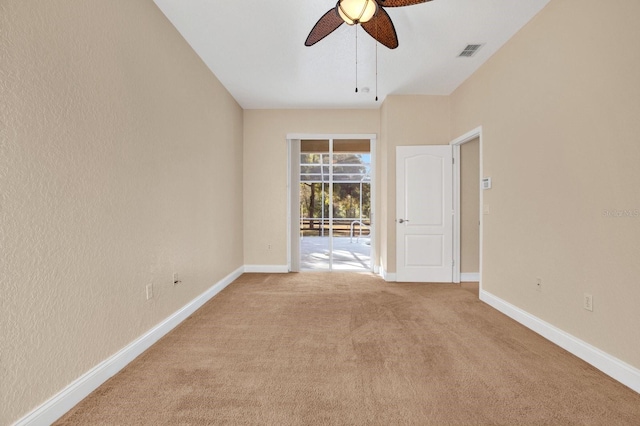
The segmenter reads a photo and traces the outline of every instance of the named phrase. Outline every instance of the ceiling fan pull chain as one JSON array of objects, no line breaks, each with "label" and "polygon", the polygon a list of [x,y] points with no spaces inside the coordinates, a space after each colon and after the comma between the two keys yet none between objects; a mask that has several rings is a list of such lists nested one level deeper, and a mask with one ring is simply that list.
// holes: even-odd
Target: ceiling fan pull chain
[{"label": "ceiling fan pull chain", "polygon": [[359,26],[355,25],[355,42],[356,40],[355,49],[355,77],[356,83],[355,92],[358,93],[358,33],[357,29],[358,27]]},{"label": "ceiling fan pull chain", "polygon": [[375,51],[375,89],[376,93],[375,100],[377,103],[378,99],[378,43],[379,45],[378,38],[378,20],[376,19],[376,30]]}]

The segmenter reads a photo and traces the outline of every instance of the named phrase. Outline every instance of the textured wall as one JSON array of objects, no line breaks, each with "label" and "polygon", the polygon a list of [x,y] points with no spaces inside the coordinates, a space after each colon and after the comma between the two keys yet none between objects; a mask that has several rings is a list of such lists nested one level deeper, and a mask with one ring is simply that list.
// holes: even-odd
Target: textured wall
[{"label": "textured wall", "polygon": [[[245,226],[244,255],[245,265],[287,265],[287,146],[286,137],[288,133],[326,134],[337,133],[379,134],[379,110],[244,110],[244,220]],[[269,243],[272,248],[268,250]]]},{"label": "textured wall", "polygon": [[[493,188],[483,193],[484,204],[490,206],[490,214],[483,216],[483,286],[485,290],[640,369],[640,285],[640,263],[638,259],[640,236],[640,144],[637,139],[640,132],[640,50],[629,48],[629,41],[640,38],[640,3],[636,0],[616,0],[605,4],[595,0],[553,0],[526,26],[451,96],[454,137],[461,135],[479,125],[483,126],[483,174],[492,177]],[[593,313],[583,309],[583,293],[593,294]],[[536,291],[536,280],[542,278],[542,291]]]},{"label": "textured wall", "polygon": [[[242,110],[208,70],[150,0],[89,0],[41,1],[3,0],[0,4],[0,292],[0,424],[11,423],[45,401],[95,365],[118,351],[242,264]],[[154,284],[154,299],[146,301],[145,284]],[[175,288],[171,281],[174,270],[184,282]]]},{"label": "textured wall", "polygon": [[383,121],[382,125],[383,130],[381,147],[382,179],[380,183],[382,208],[380,219],[384,227],[381,252],[382,265],[387,272],[396,273],[396,146],[425,145],[446,145],[451,141],[450,126],[449,96],[395,95],[386,97],[381,114]]},{"label": "textured wall", "polygon": [[[245,110],[244,115],[244,204],[245,239],[244,244],[245,265],[287,265],[286,240],[287,154],[286,133],[374,133],[379,135],[377,147],[377,195],[376,251],[380,257],[374,261],[390,272],[395,272],[395,149],[396,145],[448,144],[450,140],[449,98],[442,96],[388,96],[380,110]],[[267,194],[262,188],[265,183],[271,189]],[[278,225],[265,227],[265,223]]]}]

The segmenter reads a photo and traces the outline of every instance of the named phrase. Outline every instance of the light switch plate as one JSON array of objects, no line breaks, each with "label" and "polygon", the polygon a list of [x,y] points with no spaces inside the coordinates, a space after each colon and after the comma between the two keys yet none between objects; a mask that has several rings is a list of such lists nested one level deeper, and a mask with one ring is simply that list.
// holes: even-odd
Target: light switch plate
[{"label": "light switch plate", "polygon": [[491,189],[492,185],[491,177],[486,177],[488,178],[483,178],[482,181],[481,186],[483,190],[486,190]]}]

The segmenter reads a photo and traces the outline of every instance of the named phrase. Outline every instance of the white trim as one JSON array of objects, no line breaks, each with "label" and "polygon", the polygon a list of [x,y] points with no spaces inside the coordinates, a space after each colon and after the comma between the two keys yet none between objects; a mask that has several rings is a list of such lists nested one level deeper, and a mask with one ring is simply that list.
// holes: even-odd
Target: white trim
[{"label": "white trim", "polygon": [[289,269],[287,265],[244,265],[244,273],[288,273]]},{"label": "white trim", "polygon": [[385,270],[382,266],[380,266],[379,273],[379,274],[385,281],[390,282],[396,282],[396,273],[390,273]]},{"label": "white trim", "polygon": [[371,272],[376,273],[377,269],[376,261],[377,257],[378,235],[377,231],[378,227],[376,202],[377,200],[376,192],[378,187],[377,182],[378,177],[376,170],[378,161],[377,144],[377,135],[370,135],[370,160],[370,240],[370,250]]},{"label": "white trim", "polygon": [[[461,267],[460,238],[460,171],[459,167],[460,163],[460,145],[471,141],[478,137],[479,143],[479,177],[481,181],[484,173],[483,164],[483,142],[482,125],[449,142],[453,148],[454,164],[454,171],[453,175],[454,181],[454,204],[453,208],[454,212],[454,230],[453,253],[454,259],[453,282],[458,284],[461,280],[460,265]],[[479,218],[480,222],[479,229],[479,277],[477,280],[479,283],[479,289],[482,290],[483,286],[482,280],[483,258],[483,213],[484,193],[479,187]]]},{"label": "white trim", "polygon": [[311,134],[303,133],[291,133],[286,135],[287,140],[295,139],[312,140],[344,139],[377,139],[377,133],[357,134],[345,134],[323,133],[309,133]]},{"label": "white trim", "polygon": [[571,353],[640,394],[640,370],[589,344],[562,330],[495,296],[481,289],[480,299],[494,308]]},{"label": "white trim", "polygon": [[[299,209],[299,176],[300,167],[299,163],[300,159],[300,139],[287,139],[287,233],[287,272],[300,272],[300,238],[292,239],[294,235],[299,235],[300,212]],[[297,205],[296,211],[292,211],[294,205]],[[293,174],[294,169],[299,172]],[[292,188],[297,188],[296,192]]]},{"label": "white trim", "polygon": [[457,138],[450,142],[450,145],[461,145],[474,139],[482,134],[482,126],[480,126],[472,130]]},{"label": "white trim", "polygon": [[206,291],[131,343],[110,357],[103,361],[81,376],[44,403],[16,422],[13,426],[34,425],[49,425],[57,420],[97,388],[125,367],[132,361],[183,321],[242,274],[244,267],[240,267],[225,277]]},{"label": "white trim", "polygon": [[461,273],[460,269],[461,257],[461,223],[459,211],[460,211],[461,199],[461,150],[460,145],[454,144],[456,145],[452,145],[452,157],[454,162],[453,167],[453,204],[452,208],[453,212],[453,264],[452,283],[461,283]]},{"label": "white trim", "polygon": [[480,278],[480,273],[478,272],[474,272],[476,273],[460,273],[460,281],[463,282],[479,282]]}]

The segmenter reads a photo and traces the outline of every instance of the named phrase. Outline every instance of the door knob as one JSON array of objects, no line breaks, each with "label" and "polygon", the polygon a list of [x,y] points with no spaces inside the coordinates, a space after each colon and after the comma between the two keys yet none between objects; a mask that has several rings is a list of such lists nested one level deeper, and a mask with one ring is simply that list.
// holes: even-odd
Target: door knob
[{"label": "door knob", "polygon": [[403,224],[401,223],[408,222],[410,221],[408,220],[402,219],[398,219],[398,223]]}]

